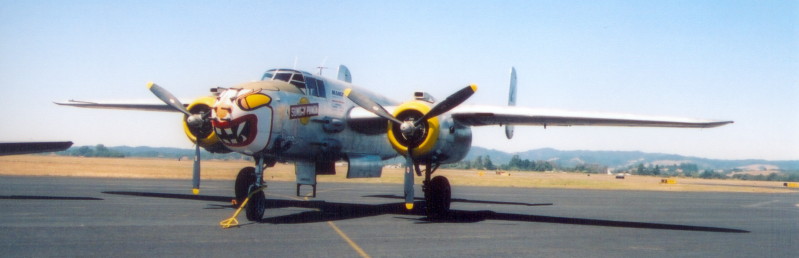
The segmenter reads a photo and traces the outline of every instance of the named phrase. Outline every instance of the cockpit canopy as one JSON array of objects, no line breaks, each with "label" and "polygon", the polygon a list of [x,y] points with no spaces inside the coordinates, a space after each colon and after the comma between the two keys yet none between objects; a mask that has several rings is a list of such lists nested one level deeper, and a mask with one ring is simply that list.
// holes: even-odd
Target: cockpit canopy
[{"label": "cockpit canopy", "polygon": [[264,73],[262,80],[278,80],[287,82],[295,86],[307,95],[319,97],[326,97],[324,81],[315,78],[309,73],[291,69],[270,69]]}]

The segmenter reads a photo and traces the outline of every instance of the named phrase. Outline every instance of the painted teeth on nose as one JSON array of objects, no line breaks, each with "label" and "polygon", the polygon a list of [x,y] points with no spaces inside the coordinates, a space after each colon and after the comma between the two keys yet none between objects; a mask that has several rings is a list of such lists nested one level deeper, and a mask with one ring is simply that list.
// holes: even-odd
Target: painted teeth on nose
[{"label": "painted teeth on nose", "polygon": [[241,135],[243,130],[247,124],[246,122],[238,126],[236,135]]},{"label": "painted teeth on nose", "polygon": [[225,134],[228,135],[232,135],[233,133],[232,129],[228,128],[223,129],[225,130]]}]

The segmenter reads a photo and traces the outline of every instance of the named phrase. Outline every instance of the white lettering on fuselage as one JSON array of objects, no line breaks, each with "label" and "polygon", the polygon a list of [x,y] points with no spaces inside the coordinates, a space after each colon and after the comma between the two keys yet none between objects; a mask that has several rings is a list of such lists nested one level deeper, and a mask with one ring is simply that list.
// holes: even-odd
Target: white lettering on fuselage
[{"label": "white lettering on fuselage", "polygon": [[318,103],[313,103],[309,104],[290,105],[290,119],[295,119],[314,116],[319,116],[319,107]]}]

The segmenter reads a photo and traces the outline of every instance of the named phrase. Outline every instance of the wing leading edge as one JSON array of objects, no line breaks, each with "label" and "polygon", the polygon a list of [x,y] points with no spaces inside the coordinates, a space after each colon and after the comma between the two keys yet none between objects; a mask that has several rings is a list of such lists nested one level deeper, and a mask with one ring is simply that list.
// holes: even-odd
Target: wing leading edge
[{"label": "wing leading edge", "polygon": [[733,123],[733,121],[724,121],[669,117],[611,113],[569,111],[559,110],[526,108],[522,107],[492,106],[463,106],[452,110],[452,117],[457,121],[463,124],[473,126],[498,125],[528,125],[551,126],[613,126],[636,127],[665,127],[688,128],[711,128]]},{"label": "wing leading edge", "polygon": [[174,108],[167,105],[162,102],[139,102],[139,103],[131,101],[132,102],[102,102],[84,101],[70,100],[66,102],[54,102],[54,104],[68,106],[87,108],[110,109],[135,110],[148,111],[175,112],[180,112]]}]

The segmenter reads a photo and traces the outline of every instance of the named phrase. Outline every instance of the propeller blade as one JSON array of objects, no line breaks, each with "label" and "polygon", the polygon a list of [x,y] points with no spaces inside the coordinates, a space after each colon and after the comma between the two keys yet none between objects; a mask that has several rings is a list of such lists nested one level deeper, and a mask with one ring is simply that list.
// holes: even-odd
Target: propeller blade
[{"label": "propeller blade", "polygon": [[459,105],[465,101],[475,93],[477,89],[476,85],[472,84],[454,93],[433,107],[429,112],[419,119],[414,122],[416,126],[417,125],[422,122],[434,117],[438,116],[449,111]]},{"label": "propeller blade", "polygon": [[192,115],[177,98],[165,89],[159,86],[152,82],[149,82],[147,85],[148,89],[161,100],[168,105],[185,114],[188,116]]},{"label": "propeller blade", "polygon": [[414,168],[415,166],[412,157],[412,155],[409,148],[409,154],[406,158],[406,166],[404,174],[404,188],[405,206],[407,210],[412,210],[414,206]]},{"label": "propeller blade", "polygon": [[193,168],[193,187],[192,191],[194,195],[198,195],[200,190],[200,159],[201,161],[200,146],[198,141],[195,147],[195,154]]},{"label": "propeller blade", "polygon": [[398,124],[402,124],[402,122],[396,118],[391,114],[383,107],[368,97],[352,90],[353,89],[349,88],[344,90],[344,95],[356,104],[361,107],[379,116],[389,120]]}]

